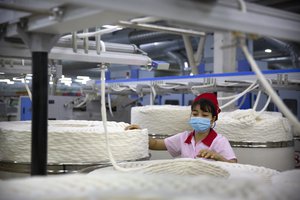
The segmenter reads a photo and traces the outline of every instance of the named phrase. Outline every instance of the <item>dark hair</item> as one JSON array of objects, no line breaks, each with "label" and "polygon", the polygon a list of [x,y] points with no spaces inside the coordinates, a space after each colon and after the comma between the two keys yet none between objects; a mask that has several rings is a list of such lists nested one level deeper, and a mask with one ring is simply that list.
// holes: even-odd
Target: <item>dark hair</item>
[{"label": "dark hair", "polygon": [[194,108],[198,105],[200,106],[200,108],[202,111],[211,113],[213,117],[215,116],[217,121],[217,117],[218,118],[216,110],[212,102],[206,99],[201,99],[197,101],[192,102],[191,108],[192,112]]}]

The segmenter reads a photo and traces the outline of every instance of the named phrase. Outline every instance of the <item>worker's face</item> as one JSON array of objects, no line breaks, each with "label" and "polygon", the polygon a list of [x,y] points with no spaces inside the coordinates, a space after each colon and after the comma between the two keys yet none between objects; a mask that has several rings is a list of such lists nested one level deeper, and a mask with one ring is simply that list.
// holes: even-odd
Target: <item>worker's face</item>
[{"label": "worker's face", "polygon": [[215,120],[216,117],[214,116],[213,118],[212,113],[208,112],[206,112],[200,109],[200,105],[196,105],[193,109],[191,115],[193,117],[201,117],[210,119],[211,123],[212,124]]}]

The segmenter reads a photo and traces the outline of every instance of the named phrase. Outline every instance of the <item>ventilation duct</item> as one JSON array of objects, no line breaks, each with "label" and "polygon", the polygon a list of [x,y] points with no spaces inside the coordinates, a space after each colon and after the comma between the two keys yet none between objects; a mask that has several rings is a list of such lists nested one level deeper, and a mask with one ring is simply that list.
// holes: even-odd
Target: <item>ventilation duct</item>
[{"label": "ventilation duct", "polygon": [[284,51],[290,55],[290,57],[292,64],[293,67],[296,68],[300,67],[299,64],[299,54],[298,50],[296,46],[290,43],[284,41],[269,37],[265,37],[264,39],[268,42],[274,46],[279,49],[283,49]]},{"label": "ventilation duct", "polygon": [[108,35],[103,36],[102,39],[107,42],[119,43],[126,44],[135,44],[137,45],[149,43],[164,41],[178,39],[182,37],[180,36],[167,33],[160,32],[140,31],[133,31],[130,29],[123,29],[125,30],[118,31]]}]

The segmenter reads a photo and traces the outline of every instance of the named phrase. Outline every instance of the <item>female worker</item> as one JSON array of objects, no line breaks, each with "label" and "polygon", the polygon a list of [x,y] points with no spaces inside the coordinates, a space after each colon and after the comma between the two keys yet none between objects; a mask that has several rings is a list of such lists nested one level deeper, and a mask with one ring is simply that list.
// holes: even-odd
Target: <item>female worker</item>
[{"label": "female worker", "polygon": [[[236,163],[237,161],[236,157],[231,147],[229,141],[225,137],[220,134],[216,133],[213,129],[215,122],[218,118],[218,114],[221,110],[219,108],[217,99],[215,94],[211,93],[203,93],[195,98],[191,106],[191,115],[189,123],[193,129],[193,132],[185,131],[169,137],[165,139],[159,139],[149,138],[149,148],[152,150],[167,150],[173,157],[194,158],[198,157],[220,161]],[[134,129],[139,128],[139,125],[131,125],[125,129]]]}]

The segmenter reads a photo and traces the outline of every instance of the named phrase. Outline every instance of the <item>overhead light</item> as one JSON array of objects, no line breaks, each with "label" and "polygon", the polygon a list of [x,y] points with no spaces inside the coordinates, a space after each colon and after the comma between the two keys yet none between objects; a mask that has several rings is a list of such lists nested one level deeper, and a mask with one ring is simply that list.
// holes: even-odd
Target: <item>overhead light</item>
[{"label": "overhead light", "polygon": [[75,78],[79,79],[84,80],[90,80],[90,77],[88,76],[78,76]]},{"label": "overhead light", "polygon": [[0,82],[8,84],[14,84],[16,82],[9,80],[11,79],[0,79]]},{"label": "overhead light", "polygon": [[64,82],[64,85],[69,86],[71,86],[72,83],[68,82]]},{"label": "overhead light", "polygon": [[73,80],[78,83],[85,84],[86,84],[86,80],[78,79]]},{"label": "overhead light", "polygon": [[188,63],[186,62],[184,62],[184,69],[187,70],[188,68]]},{"label": "overhead light", "polygon": [[271,53],[273,51],[270,49],[265,49],[264,51],[267,53]]},{"label": "overhead light", "polygon": [[103,25],[102,27],[107,29],[111,29],[122,30],[123,28],[119,26],[111,25]]},{"label": "overhead light", "polygon": [[6,74],[4,72],[0,72],[0,75]]},{"label": "overhead light", "polygon": [[67,82],[71,81],[72,83],[72,78],[68,77],[65,77],[63,74],[59,80],[62,82]]},{"label": "overhead light", "polygon": [[0,79],[0,82],[7,83],[11,81],[8,79]]},{"label": "overhead light", "polygon": [[24,83],[25,82],[23,78],[13,77],[13,81],[16,81]]}]

